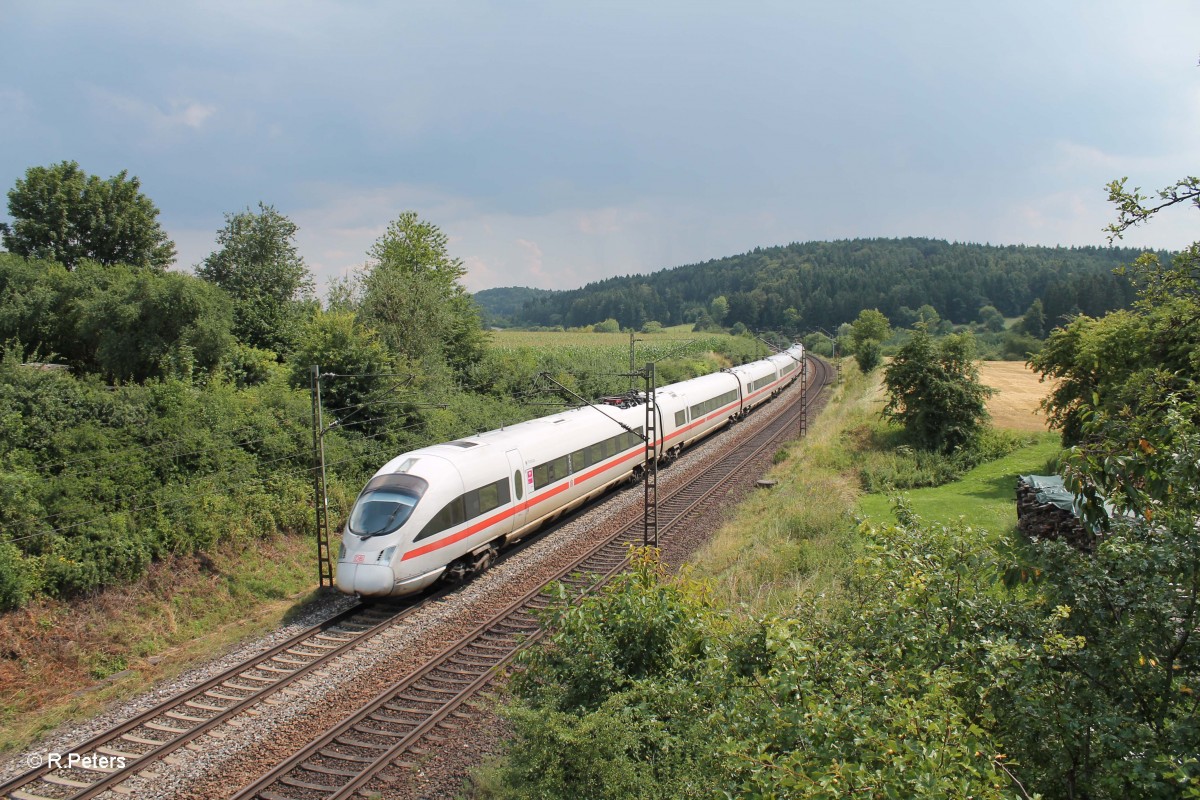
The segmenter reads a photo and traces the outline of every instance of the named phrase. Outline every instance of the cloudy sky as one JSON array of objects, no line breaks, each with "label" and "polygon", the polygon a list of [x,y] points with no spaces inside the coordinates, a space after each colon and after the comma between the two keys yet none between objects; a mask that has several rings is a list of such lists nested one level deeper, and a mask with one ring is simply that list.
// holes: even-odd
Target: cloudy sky
[{"label": "cloudy sky", "polygon": [[[79,2],[0,0],[0,187],[6,192],[28,167],[72,160],[103,178],[124,170],[139,177],[179,250],[179,269],[190,269],[210,252],[224,215],[266,201],[299,224],[299,248],[321,283],[362,264],[368,247],[402,210],[412,209],[450,234],[452,254],[465,261],[469,290],[515,285],[570,289],[601,277],[650,271],[794,241],[907,235],[1004,244],[1104,245],[1103,227],[1114,219],[1103,187],[1114,177],[1153,190],[1199,169],[1200,146],[1200,5],[1192,0],[1096,0],[731,2],[514,0],[354,2]],[[1176,209],[1125,242],[1175,248],[1199,238],[1195,209]]]}]

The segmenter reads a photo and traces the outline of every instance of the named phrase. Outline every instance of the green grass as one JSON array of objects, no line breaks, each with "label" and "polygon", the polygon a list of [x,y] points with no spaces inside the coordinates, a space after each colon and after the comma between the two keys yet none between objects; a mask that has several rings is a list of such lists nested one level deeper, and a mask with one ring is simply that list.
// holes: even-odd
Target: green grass
[{"label": "green grass", "polygon": [[691,561],[695,575],[712,583],[715,600],[724,607],[739,608],[751,614],[788,614],[800,596],[812,593],[837,593],[838,580],[854,557],[857,536],[854,515],[857,481],[847,462],[846,432],[861,427],[876,413],[880,402],[877,376],[863,376],[855,369],[846,369],[843,383],[837,386],[826,409],[810,423],[808,437],[781,450],[767,476],[779,482],[773,489],[756,492],[736,509],[729,520]]},{"label": "green grass", "polygon": [[[1017,476],[1023,474],[1044,474],[1061,448],[1057,434],[1045,433],[1036,436],[1035,443],[1023,447],[1000,459],[980,465],[966,473],[962,479],[937,487],[911,490],[904,492],[916,513],[926,520],[947,523],[964,516],[974,527],[997,533],[1012,530],[1016,526],[1015,487]],[[864,517],[879,522],[888,522],[896,520],[891,508],[892,498],[883,494],[863,494],[857,506]]]}]

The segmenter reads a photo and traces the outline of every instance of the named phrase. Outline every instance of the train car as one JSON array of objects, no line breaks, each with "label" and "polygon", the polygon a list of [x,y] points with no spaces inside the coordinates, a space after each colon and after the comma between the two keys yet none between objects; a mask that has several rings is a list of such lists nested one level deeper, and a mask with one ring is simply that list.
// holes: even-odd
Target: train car
[{"label": "train car", "polygon": [[742,390],[738,377],[729,371],[722,371],[659,388],[655,394],[662,418],[660,429],[663,433],[661,446],[667,460],[673,460],[682,450],[726,425],[740,413]]},{"label": "train car", "polygon": [[768,359],[736,367],[731,370],[738,378],[742,385],[742,402],[741,411],[743,415],[770,399],[773,395],[772,388],[778,385],[779,377],[779,368],[775,363]]},{"label": "train car", "polygon": [[[444,576],[458,578],[487,569],[505,543],[515,541],[639,473],[646,459],[644,398],[626,399],[616,404],[584,407],[403,454],[385,464],[367,484],[353,505],[339,548],[335,583],[339,591],[366,596],[406,595],[420,591]],[[768,396],[789,380],[779,364],[770,359],[663,387],[656,392],[660,454],[667,462],[687,446],[744,415],[752,406],[746,397]],[[803,355],[799,344],[780,357],[794,366]],[[769,375],[773,378],[756,389],[747,388]]]}]

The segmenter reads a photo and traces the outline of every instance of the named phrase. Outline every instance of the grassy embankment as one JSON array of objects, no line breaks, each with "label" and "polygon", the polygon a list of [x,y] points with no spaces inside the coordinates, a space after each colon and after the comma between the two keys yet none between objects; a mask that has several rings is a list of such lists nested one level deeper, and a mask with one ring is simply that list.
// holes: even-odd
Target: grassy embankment
[{"label": "grassy embankment", "polygon": [[[863,468],[886,461],[892,455],[878,449],[885,426],[878,414],[884,403],[880,372],[864,377],[850,366],[823,413],[809,425],[809,438],[782,451],[769,476],[779,482],[774,489],[756,494],[742,506],[694,562],[699,573],[713,578],[719,601],[733,608],[743,604],[750,613],[788,613],[801,593],[837,592],[838,579],[856,554],[856,529],[862,521],[891,519],[891,498],[884,494],[864,494],[858,475]],[[1015,482],[1017,474],[1044,473],[1058,451],[1058,437],[1045,431],[1043,418],[1032,413],[1047,388],[1019,364],[988,361],[980,372],[984,382],[999,390],[988,405],[997,428],[1021,432],[1026,444],[1003,458],[974,467],[959,479],[938,487],[905,491],[916,512],[929,520],[947,521],[964,516],[974,528],[1000,537],[1015,530]]]},{"label": "grassy embankment", "polygon": [[0,752],[25,747],[61,723],[94,715],[110,704],[133,696],[160,680],[169,679],[249,638],[271,629],[303,607],[315,587],[314,547],[308,535],[282,536],[235,551],[226,550],[211,556],[178,558],[154,565],[146,576],[131,585],[106,589],[88,598],[68,602],[44,599],[5,615],[4,652],[0,656]]}]

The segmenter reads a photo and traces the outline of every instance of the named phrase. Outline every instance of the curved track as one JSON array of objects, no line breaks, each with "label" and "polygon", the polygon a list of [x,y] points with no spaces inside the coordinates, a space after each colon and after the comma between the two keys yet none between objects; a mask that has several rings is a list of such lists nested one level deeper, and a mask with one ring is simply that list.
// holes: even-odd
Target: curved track
[{"label": "curved track", "polygon": [[[542,637],[540,614],[552,601],[542,587],[522,597],[431,659],[423,668],[388,687],[358,713],[327,732],[234,796],[236,800],[306,800],[348,798],[365,788],[403,780],[404,772],[414,766],[404,755],[422,756],[421,744],[442,742],[471,720],[469,703],[518,652]],[[740,446],[726,453],[695,478],[659,500],[660,536],[669,537],[671,529],[697,513],[707,513],[706,503],[721,486],[758,476],[748,474],[759,455],[796,436],[811,400],[832,380],[832,370],[822,361],[808,358],[813,367],[807,393]],[[640,522],[633,522],[597,546],[581,560],[560,572],[556,579],[582,594],[596,589],[627,566],[630,542],[640,538]]]}]

